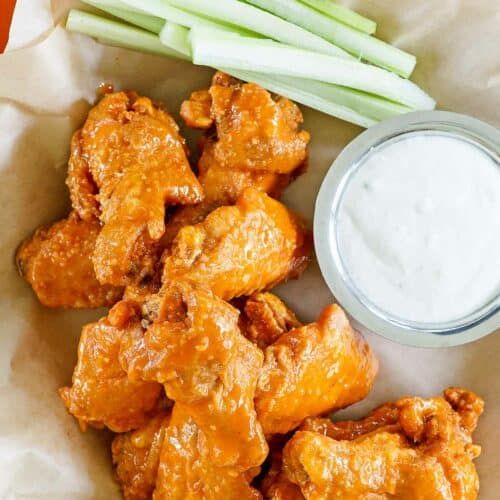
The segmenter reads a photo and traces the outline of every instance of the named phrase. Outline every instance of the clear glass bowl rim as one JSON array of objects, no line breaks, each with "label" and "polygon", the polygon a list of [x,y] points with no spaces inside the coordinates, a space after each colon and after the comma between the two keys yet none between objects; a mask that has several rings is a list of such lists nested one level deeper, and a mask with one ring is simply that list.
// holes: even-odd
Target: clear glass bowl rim
[{"label": "clear glass bowl rim", "polygon": [[441,111],[425,111],[411,113],[386,120],[362,133],[342,151],[330,168],[323,182],[316,201],[314,221],[314,235],[316,252],[320,268],[326,282],[338,301],[355,320],[366,328],[389,339],[403,344],[424,347],[445,347],[459,345],[474,341],[500,328],[500,296],[472,314],[453,322],[433,324],[406,321],[392,316],[376,306],[353,286],[343,268],[338,249],[332,249],[330,243],[330,233],[333,219],[346,184],[359,164],[375,149],[406,134],[421,132],[458,135],[482,148],[500,164],[500,130],[469,116]]}]

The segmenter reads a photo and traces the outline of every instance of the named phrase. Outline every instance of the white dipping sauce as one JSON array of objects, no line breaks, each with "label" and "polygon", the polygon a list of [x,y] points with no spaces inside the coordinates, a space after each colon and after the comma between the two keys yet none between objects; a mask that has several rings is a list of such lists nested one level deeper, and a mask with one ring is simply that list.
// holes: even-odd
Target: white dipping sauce
[{"label": "white dipping sauce", "polygon": [[354,284],[370,302],[392,316],[405,320],[423,323],[440,323],[454,321],[471,314],[487,304],[500,293],[500,170],[495,161],[478,147],[457,137],[443,134],[413,134],[375,150],[358,169],[347,184],[339,209],[336,229],[340,255],[345,269]]}]

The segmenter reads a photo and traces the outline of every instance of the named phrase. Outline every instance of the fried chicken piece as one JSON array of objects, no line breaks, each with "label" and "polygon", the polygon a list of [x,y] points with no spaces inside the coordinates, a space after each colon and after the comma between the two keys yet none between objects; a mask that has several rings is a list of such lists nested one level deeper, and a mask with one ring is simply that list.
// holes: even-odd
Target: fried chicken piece
[{"label": "fried chicken piece", "polygon": [[153,500],[258,500],[262,498],[259,492],[248,484],[258,472],[258,468],[243,471],[238,467],[232,466],[220,467],[213,461],[213,451],[210,444],[210,440],[191,415],[190,409],[181,403],[175,403],[170,424],[166,430],[164,442],[161,452],[160,463],[155,491],[153,496]]},{"label": "fried chicken piece", "polygon": [[154,381],[130,380],[120,364],[119,359],[122,337],[126,334],[132,335],[142,331],[140,316],[134,304],[123,301],[114,306],[107,317],[96,323],[89,324],[83,328],[78,350],[78,362],[73,375],[73,384],[71,388],[67,387],[61,389],[60,394],[69,412],[78,419],[83,430],[89,425],[96,428],[107,427],[115,432],[124,432],[141,427],[148,418],[148,414],[155,409],[162,392],[162,386]]},{"label": "fried chicken piece", "polygon": [[375,498],[420,499],[453,499],[443,469],[430,457],[419,455],[409,447],[402,436],[384,432],[361,438],[354,442],[335,441],[315,433],[298,432],[285,449],[284,470],[291,480],[299,485],[306,500],[319,499],[323,500],[338,498],[352,500]]},{"label": "fried chicken piece", "polygon": [[214,77],[209,92],[195,92],[189,101],[184,102],[181,108],[181,115],[190,127],[208,129],[215,123],[217,130],[217,141],[211,141],[205,146],[211,151],[216,164],[229,169],[239,168],[287,174],[291,172],[306,160],[306,147],[311,137],[306,131],[299,131],[299,127],[303,120],[300,110],[294,103],[284,98],[273,99],[268,91],[253,83],[243,83],[219,71]]},{"label": "fried chicken piece", "polygon": [[181,115],[189,127],[208,130],[208,136],[203,142],[203,150],[199,163],[199,179],[205,194],[205,200],[198,205],[179,208],[167,225],[166,240],[170,244],[182,227],[199,223],[212,211],[221,206],[233,204],[246,187],[254,187],[277,199],[289,183],[302,172],[307,156],[308,132],[298,130],[303,120],[299,108],[289,100],[282,98],[274,100],[266,90],[254,84],[246,84],[219,72],[214,77],[210,90],[194,92],[189,99],[182,104]]},{"label": "fried chicken piece", "polygon": [[209,446],[211,458],[215,466],[239,466],[243,471],[259,465],[264,461],[268,450],[254,407],[255,388],[263,360],[263,352],[241,335],[238,325],[238,311],[205,289],[189,283],[172,283],[165,285],[156,308],[154,322],[146,331],[132,330],[123,339],[121,359],[131,380],[150,380],[164,384],[168,397],[177,403],[182,403],[203,433]]},{"label": "fried chicken piece", "polygon": [[307,417],[321,415],[343,408],[363,399],[370,390],[378,369],[378,363],[368,344],[364,340],[350,325],[346,316],[339,306],[331,305],[322,312],[318,322],[292,330],[280,336],[275,343],[265,349],[265,360],[263,369],[259,379],[255,403],[259,419],[266,435],[289,432],[295,428]]},{"label": "fried chicken piece", "polygon": [[385,428],[390,428],[398,424],[400,411],[395,403],[388,403],[377,408],[365,418],[361,420],[335,422],[328,418],[309,418],[304,421],[299,430],[315,432],[329,437],[336,440],[352,440],[360,436]]},{"label": "fried chicken piece", "polygon": [[[440,397],[428,399],[416,398],[405,398],[392,404],[382,406],[364,421],[347,423],[339,428],[339,423],[323,426],[323,430],[328,436],[308,431],[298,431],[285,448],[283,469],[289,479],[300,487],[306,499],[325,499],[396,498],[402,500],[411,499],[472,500],[478,497],[479,482],[473,461],[480,453],[480,447],[472,443],[472,433],[483,410],[484,403],[477,395],[464,389],[450,388]],[[349,438],[345,440],[333,439],[329,435]],[[394,411],[398,413],[394,423]],[[349,429],[354,431],[349,435]]]},{"label": "fried chicken piece", "polygon": [[56,308],[60,307],[72,309],[109,307],[119,300],[123,292],[122,288],[105,285],[101,285],[96,278],[91,258],[100,229],[100,225],[97,219],[82,220],[74,211],[68,217],[48,227],[39,228],[32,237],[23,242],[16,254],[16,260],[19,271],[24,278],[32,287],[41,303],[47,307]]},{"label": "fried chicken piece", "polygon": [[120,485],[125,500],[150,500],[156,485],[161,450],[164,440],[165,434],[170,418],[169,412],[161,412],[150,419],[140,428],[132,432],[115,436],[112,445],[112,455],[116,478]]},{"label": "fried chicken piece", "polygon": [[178,209],[167,223],[165,235],[162,239],[162,244],[164,248],[168,247],[183,227],[200,223],[215,209],[224,206],[234,205],[237,199],[246,188],[252,187],[266,193],[275,198],[279,198],[283,190],[291,181],[291,176],[248,170],[228,169],[212,163],[205,171],[202,163],[209,160],[208,155],[204,155],[200,162],[200,170],[199,179],[205,194],[205,200],[197,205],[185,206]]},{"label": "fried chicken piece", "polygon": [[238,198],[236,206],[219,208],[213,212],[200,224],[184,227],[176,237],[170,250],[165,253],[163,275],[164,282],[182,280],[205,284],[217,295],[226,300],[271,288],[279,283],[298,276],[307,265],[311,250],[311,237],[298,218],[283,205],[257,190],[249,188]]},{"label": "fried chicken piece", "polygon": [[280,298],[270,293],[256,293],[246,299],[242,306],[242,313],[240,317],[240,326],[244,335],[262,349],[264,349],[273,343],[283,334],[295,328],[300,328],[302,325],[293,312],[282,302]]},{"label": "fried chicken piece", "polygon": [[160,252],[158,242],[165,232],[165,205],[191,204],[203,201],[202,188],[190,168],[186,155],[185,142],[180,135],[177,125],[168,113],[154,105],[151,100],[133,93],[118,92],[106,95],[90,112],[82,129],[74,134],[67,183],[69,187],[73,206],[84,220],[98,216],[103,223],[103,227],[97,239],[93,260],[99,282],[117,285],[126,285],[152,273]]}]

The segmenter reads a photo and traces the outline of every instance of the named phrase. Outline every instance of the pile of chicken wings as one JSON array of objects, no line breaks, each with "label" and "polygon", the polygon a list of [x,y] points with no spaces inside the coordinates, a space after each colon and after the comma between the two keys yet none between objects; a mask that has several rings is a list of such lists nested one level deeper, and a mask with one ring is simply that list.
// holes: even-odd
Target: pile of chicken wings
[{"label": "pile of chicken wings", "polygon": [[191,168],[188,149],[176,123],[162,106],[131,91],[105,94],[72,139],[67,183],[73,208],[67,218],[37,232],[20,246],[16,259],[20,272],[46,307],[110,308],[106,317],[83,328],[72,384],[59,390],[63,402],[82,427],[106,428],[117,434],[112,443],[112,457],[117,479],[127,500],[199,499],[230,500],[269,498],[277,500],[322,499],[474,499],[480,487],[473,461],[481,452],[471,437],[484,406],[481,399],[467,390],[452,388],[432,399],[407,398],[381,406],[363,420],[334,422],[324,416],[364,399],[372,387],[379,366],[374,354],[337,304],[326,307],[316,322],[304,325],[270,289],[301,274],[309,262],[312,249],[311,235],[302,220],[278,200],[285,187],[304,171],[310,137],[301,127],[302,116],[298,107],[287,99],[274,97],[257,85],[244,83],[218,72],[209,90],[195,92],[182,104],[181,115],[188,127],[204,130],[196,169]]}]

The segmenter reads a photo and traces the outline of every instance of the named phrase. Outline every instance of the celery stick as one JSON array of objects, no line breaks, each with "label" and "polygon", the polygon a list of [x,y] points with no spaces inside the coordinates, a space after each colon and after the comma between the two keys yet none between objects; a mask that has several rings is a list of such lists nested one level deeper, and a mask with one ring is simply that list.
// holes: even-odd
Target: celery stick
[{"label": "celery stick", "polygon": [[[166,2],[179,8],[212,18],[218,21],[229,23],[264,35],[268,37],[291,45],[309,49],[313,51],[334,55],[348,59],[354,59],[348,53],[319,36],[269,13],[237,0],[165,0]],[[142,0],[141,5],[143,9],[151,0]],[[140,0],[136,0],[133,5],[138,6]]]},{"label": "celery stick", "polygon": [[321,12],[353,28],[370,35],[375,33],[377,27],[376,22],[357,13],[348,8],[334,2],[334,0],[300,0],[300,1]]},{"label": "celery stick", "polygon": [[116,45],[150,53],[178,58],[187,59],[184,55],[179,53],[164,46],[160,41],[158,37],[148,32],[111,20],[102,18],[92,14],[78,10],[72,9],[69,14],[66,24],[66,29],[100,39],[105,40]]},{"label": "celery stick", "polygon": [[376,124],[377,120],[362,114],[346,106],[334,102],[314,93],[310,92],[304,87],[295,85],[297,79],[289,78],[288,80],[275,77],[275,76],[226,68],[221,70],[239,79],[246,81],[255,83],[270,91],[288,98],[314,109],[343,120],[357,125],[361,127],[366,128]]},{"label": "celery stick", "polygon": [[[241,75],[247,75],[250,79],[260,77],[261,82],[263,79],[274,82],[276,86],[281,85],[287,88],[292,88],[299,92],[305,92],[313,95],[325,101],[339,105],[355,111],[364,116],[372,118],[378,121],[401,114],[407,113],[413,111],[412,108],[393,102],[383,98],[353,89],[303,78],[297,78],[279,75],[268,75],[252,72],[247,72],[239,70],[230,70]],[[254,79],[255,83],[260,83]]]},{"label": "celery stick", "polygon": [[[377,96],[349,88],[313,80],[279,75],[272,75],[234,69],[230,69],[233,75],[236,71],[240,75],[246,75],[240,79],[252,80],[260,84],[263,80],[274,83],[275,87],[281,85],[285,88],[292,88],[298,92],[303,92],[314,95],[323,100],[349,108],[358,112],[362,115],[378,120],[413,111],[409,107]],[[203,30],[205,36],[227,39],[230,44],[236,35],[225,32],[216,32],[212,30]],[[271,44],[279,47],[284,45],[270,40],[252,39],[252,43],[256,45],[268,46]],[[189,33],[188,39],[191,43],[191,33],[200,33],[201,29],[197,28]],[[274,93],[277,90],[271,89]]]},{"label": "celery stick", "polygon": [[205,14],[197,15],[192,13],[170,5],[165,0],[120,0],[125,4],[131,8],[144,12],[150,15],[158,17],[175,23],[179,25],[191,28],[203,28],[224,31],[235,32],[241,34],[253,35],[252,32],[238,26],[234,26],[224,22],[217,22],[206,18]]},{"label": "celery stick", "polygon": [[[339,112],[345,113],[345,108],[349,108],[349,112],[356,111],[362,118],[355,121],[351,118],[347,120],[362,126],[366,126],[368,117],[378,121],[383,119],[412,111],[409,107],[385,99],[352,89],[308,79],[296,78],[278,75],[269,75],[246,71],[231,69],[222,69],[222,71],[228,72],[241,79],[257,83],[274,92],[279,93],[304,104],[307,97],[308,102],[312,102],[311,107],[335,116],[343,118],[344,114],[339,116]],[[225,32],[215,32],[211,30],[204,30],[205,36],[227,39],[229,43],[237,35]],[[271,44],[281,46],[278,42],[259,39],[252,39],[252,43],[267,46]],[[200,33],[201,29],[197,28],[192,33]],[[191,38],[191,32],[188,37],[189,43]]]},{"label": "celery stick", "polygon": [[318,35],[358,57],[396,73],[404,77],[409,77],[415,68],[416,60],[414,56],[375,38],[367,35],[338,22],[307,6],[296,0],[247,0],[245,1],[281,17]]},{"label": "celery stick", "polygon": [[160,34],[160,40],[164,45],[185,55],[190,59],[192,55],[191,46],[189,39],[189,29],[174,23],[167,21]]},{"label": "celery stick", "polygon": [[370,65],[273,43],[267,43],[263,40],[254,41],[253,39],[235,36],[229,45],[224,39],[193,30],[191,37],[194,64],[222,67],[272,74],[278,74],[321,81],[336,84],[370,93],[408,106],[415,109],[434,109],[435,104],[434,100],[413,83],[385,70]]},{"label": "celery stick", "polygon": [[159,34],[165,23],[163,19],[156,17],[147,15],[140,12],[133,11],[123,7],[124,3],[108,0],[81,0],[85,3],[108,13],[129,23],[156,34]]}]

